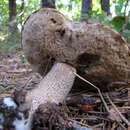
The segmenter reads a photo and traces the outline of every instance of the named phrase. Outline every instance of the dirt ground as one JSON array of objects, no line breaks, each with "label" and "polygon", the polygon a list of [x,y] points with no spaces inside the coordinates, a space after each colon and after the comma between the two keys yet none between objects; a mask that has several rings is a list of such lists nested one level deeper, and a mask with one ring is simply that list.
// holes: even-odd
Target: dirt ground
[{"label": "dirt ground", "polygon": [[[69,123],[75,123],[79,125],[78,128],[80,130],[83,126],[87,128],[89,127],[90,128],[98,130],[103,129],[103,130],[110,129],[115,130],[130,129],[130,127],[127,121],[130,122],[130,83],[123,84],[121,83],[119,88],[115,85],[112,89],[111,86],[107,92],[100,92],[102,93],[90,91],[88,90],[77,93],[72,94],[72,93],[66,98],[65,103],[63,103],[64,110],[63,110],[68,116],[67,120],[69,120]],[[36,87],[42,78],[40,75],[32,70],[30,65],[26,60],[23,55],[24,54],[1,54],[0,57],[0,97],[8,97],[13,95],[15,89],[19,87],[23,87],[28,90],[32,89],[32,88]],[[101,95],[104,97],[106,105],[102,100]]]}]

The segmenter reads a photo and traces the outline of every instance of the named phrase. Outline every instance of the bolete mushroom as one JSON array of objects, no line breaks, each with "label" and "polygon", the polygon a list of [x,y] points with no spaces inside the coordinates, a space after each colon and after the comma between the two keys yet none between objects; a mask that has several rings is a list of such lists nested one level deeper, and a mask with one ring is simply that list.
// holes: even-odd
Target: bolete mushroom
[{"label": "bolete mushroom", "polygon": [[[56,60],[58,62],[66,63],[74,67],[80,75],[86,78],[90,81],[96,85],[100,85],[102,87],[112,82],[119,81],[124,81],[126,82],[130,80],[130,51],[128,45],[126,41],[120,34],[110,27],[99,23],[88,24],[86,23],[75,23],[69,20],[62,14],[56,10],[52,9],[45,8],[35,12],[29,16],[25,23],[23,27],[22,36],[22,42],[25,55],[28,60],[31,64],[34,70],[38,72],[43,76],[50,70]],[[78,83],[77,80],[76,78],[76,83]]]},{"label": "bolete mushroom", "polygon": [[[51,26],[55,26],[53,19],[51,19],[51,24],[52,24],[49,29],[47,25],[46,25],[49,21],[49,19],[45,17],[44,21],[42,25],[40,25],[40,27],[38,22],[40,18],[38,14],[38,19],[35,17],[33,17],[33,13],[27,20],[24,25],[22,32],[22,39],[23,49],[28,60],[32,65],[33,69],[37,71],[42,75],[44,74],[43,79],[39,85],[38,87],[27,93],[26,99],[27,103],[30,103],[32,113],[37,109],[40,104],[43,104],[47,102],[53,102],[57,104],[63,101],[69,92],[73,84],[75,77],[75,76],[72,71],[76,72],[76,69],[67,63],[66,60],[72,59],[72,58],[69,53],[70,53],[74,50],[69,49],[63,42],[59,41],[58,40],[55,44],[55,37],[47,36],[46,38],[46,33],[54,33],[50,30]],[[43,37],[41,37],[41,33],[40,30],[42,30],[43,32]],[[32,31],[37,33],[36,34],[32,34],[31,33]],[[47,32],[44,32],[44,28],[45,26],[45,28]],[[47,14],[42,12],[46,17]],[[42,22],[43,18],[39,21]],[[48,11],[52,9],[47,9]],[[27,34],[31,34],[31,35],[30,36]],[[34,39],[30,38],[33,37]],[[52,30],[55,31],[55,30],[56,29]],[[52,10],[55,11],[57,10]],[[44,17],[43,15],[42,18]],[[41,63],[42,60],[42,65]]]},{"label": "bolete mushroom", "polygon": [[[130,78],[130,62],[129,49],[126,42],[122,36],[111,28],[107,26],[98,23],[94,24],[79,23],[75,23],[67,19],[59,12],[54,9],[45,8],[35,12],[29,16],[25,23],[23,27],[22,34],[22,39],[23,49],[26,57],[31,64],[34,70],[38,72],[44,77],[42,81],[39,86],[27,94],[27,102],[30,102],[32,106],[32,112],[34,112],[40,104],[43,104],[47,102],[53,102],[57,103],[62,102],[70,90],[72,86],[75,77],[73,71],[77,70],[80,74],[88,79],[94,83],[109,83],[115,81],[128,81]],[[49,69],[51,71],[48,73]]]}]

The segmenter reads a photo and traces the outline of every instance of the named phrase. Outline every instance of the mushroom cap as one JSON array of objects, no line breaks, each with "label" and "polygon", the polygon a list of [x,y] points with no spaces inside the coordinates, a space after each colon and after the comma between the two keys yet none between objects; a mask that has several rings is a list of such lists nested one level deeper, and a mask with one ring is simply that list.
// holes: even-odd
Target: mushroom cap
[{"label": "mushroom cap", "polygon": [[44,8],[37,11],[30,15],[26,21],[23,27],[22,34],[22,40],[23,48],[25,55],[28,60],[32,65],[33,69],[40,73],[42,75],[46,74],[51,68],[55,61],[66,63],[76,68],[79,74],[95,84],[103,82],[107,83],[115,81],[128,81],[130,78],[130,60],[129,51],[127,43],[121,35],[110,27],[103,25],[99,23],[88,24],[84,23],[75,23],[71,21],[64,17],[61,13],[54,9],[48,8]]},{"label": "mushroom cap", "polygon": [[[47,73],[51,68],[55,61],[63,62],[68,64],[71,63],[75,62],[76,57],[74,48],[71,46],[73,46],[70,41],[71,39],[71,33],[69,29],[67,24],[70,24],[71,22],[66,20],[64,16],[60,13],[54,9],[48,9],[50,8],[46,9],[42,9],[36,12],[35,12],[31,15],[29,17],[26,21],[23,27],[22,34],[22,39],[23,49],[25,53],[25,55],[28,60],[32,65],[33,69],[40,73],[42,75]],[[69,38],[68,34],[69,36],[70,34],[70,40]]]}]

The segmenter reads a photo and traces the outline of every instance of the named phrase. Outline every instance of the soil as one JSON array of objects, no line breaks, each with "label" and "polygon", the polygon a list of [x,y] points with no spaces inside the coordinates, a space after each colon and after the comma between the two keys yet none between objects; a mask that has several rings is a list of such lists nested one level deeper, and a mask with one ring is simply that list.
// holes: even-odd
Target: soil
[{"label": "soil", "polygon": [[[101,99],[99,92],[95,88],[95,91],[88,89],[81,91],[77,93],[70,93],[66,99],[64,103],[58,105],[49,103],[47,104],[41,104],[34,115],[32,129],[39,130],[48,130],[53,129],[60,130],[64,129],[69,130],[67,129],[74,130],[72,129],[79,130],[83,128],[87,130],[89,128],[96,130],[99,130],[105,128],[106,130],[115,129],[113,130],[122,129],[129,129],[130,127],[122,118],[119,114],[120,112],[126,120],[130,122],[130,100],[129,102],[130,94],[130,83],[125,83],[119,82],[116,84],[110,84],[106,92],[101,90],[101,94],[104,98],[107,105],[105,106]],[[32,70],[30,65],[25,59],[22,54],[15,55],[17,54],[0,55],[0,98],[2,104],[4,97],[11,97],[17,105],[24,102],[24,98],[17,98],[20,97],[24,97],[24,95],[16,94],[16,90],[20,90],[22,89],[28,91],[36,87],[42,78],[40,75]],[[12,122],[14,119],[12,115],[17,117],[17,110],[10,109],[4,108],[6,109],[0,109],[0,113],[9,113],[6,116],[6,121]],[[26,119],[27,113],[28,107],[22,107],[25,109],[22,109]],[[8,130],[9,126],[5,123],[5,130]],[[114,103],[119,112],[113,107],[112,103]],[[44,109],[45,105],[48,106],[46,110]],[[3,108],[3,106],[1,103],[0,107]],[[9,127],[13,130],[12,126]],[[46,114],[46,118],[42,118],[45,116]],[[106,106],[108,107],[108,111],[106,107]],[[111,104],[110,99],[112,102]]]}]

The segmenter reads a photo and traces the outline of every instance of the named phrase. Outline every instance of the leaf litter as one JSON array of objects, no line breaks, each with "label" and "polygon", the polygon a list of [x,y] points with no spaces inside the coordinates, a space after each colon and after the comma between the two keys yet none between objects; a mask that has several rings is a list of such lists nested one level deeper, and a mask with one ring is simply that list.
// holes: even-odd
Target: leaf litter
[{"label": "leaf litter", "polygon": [[[70,93],[63,104],[61,104],[58,106],[53,105],[53,114],[50,118],[48,122],[49,126],[44,126],[45,128],[49,130],[49,128],[62,129],[63,124],[65,124],[67,130],[69,126],[79,130],[83,128],[87,130],[87,129],[92,128],[90,129],[98,130],[102,129],[107,130],[111,129],[113,130],[122,129],[120,130],[125,129],[126,130],[130,128],[129,124],[130,120],[130,83],[126,83],[118,82],[119,83],[112,85],[111,83],[109,86],[105,86],[109,88],[108,89],[107,91],[101,91],[101,93],[100,94],[97,90],[93,91],[90,90],[77,93]],[[7,55],[1,55],[0,58],[0,97],[12,97],[16,88],[20,88],[24,87],[28,90],[32,89],[32,88],[36,87],[42,78],[40,75],[32,70],[30,64],[27,62],[23,62],[25,61],[23,55],[21,54],[15,55],[17,54],[9,54]],[[37,121],[41,120],[41,116],[40,114],[40,119],[37,114],[34,115],[36,119],[34,124],[33,129],[38,130],[42,128],[43,128],[43,125],[46,121],[42,119],[43,122],[41,122],[38,127]],[[56,111],[59,116],[56,116],[55,110]],[[102,101],[102,97],[103,99],[105,101]],[[45,115],[45,113],[42,114]],[[105,102],[106,104],[103,103]],[[60,117],[63,116],[62,118]]]}]

